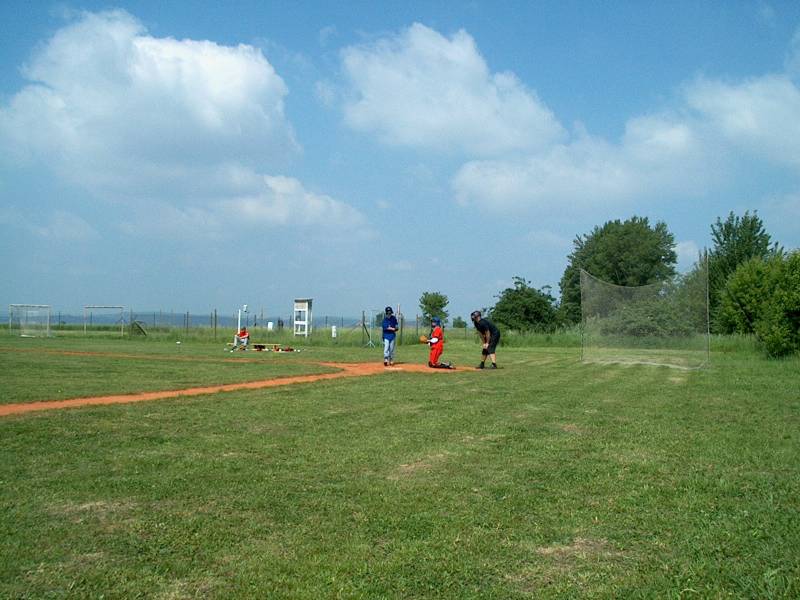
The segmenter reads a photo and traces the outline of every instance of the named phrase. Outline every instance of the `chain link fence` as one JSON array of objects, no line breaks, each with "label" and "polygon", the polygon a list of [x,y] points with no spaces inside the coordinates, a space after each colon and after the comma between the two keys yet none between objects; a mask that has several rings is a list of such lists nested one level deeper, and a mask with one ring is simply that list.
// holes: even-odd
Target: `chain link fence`
[{"label": "chain link fence", "polygon": [[[240,316],[238,311],[230,312],[214,309],[204,312],[165,310],[139,310],[131,308],[120,310],[87,309],[83,313],[53,309],[51,313],[51,335],[60,336],[105,336],[154,338],[177,337],[229,342],[236,332]],[[241,313],[241,323],[250,330],[252,340],[279,343],[290,341],[295,344],[336,343],[359,345],[381,345],[382,334],[381,325],[384,314],[382,309],[364,309],[354,316],[332,315],[313,316],[311,332],[308,337],[294,335],[292,314],[272,314],[259,310]],[[398,344],[417,343],[420,335],[429,333],[429,327],[424,323],[421,314],[412,316],[401,314],[399,318],[401,329]],[[449,337],[462,336],[466,339],[475,332],[471,328],[450,328]],[[10,323],[9,313],[0,314],[0,320],[7,328]]]}]

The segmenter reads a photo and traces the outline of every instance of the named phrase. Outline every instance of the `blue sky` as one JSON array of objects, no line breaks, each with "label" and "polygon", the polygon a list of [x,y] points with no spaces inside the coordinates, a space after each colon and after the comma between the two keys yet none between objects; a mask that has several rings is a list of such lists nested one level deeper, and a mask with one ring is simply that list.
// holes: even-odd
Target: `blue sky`
[{"label": "blue sky", "polygon": [[710,238],[710,224],[731,212],[758,211],[773,239],[790,249],[800,246],[800,7],[797,2],[190,2],[51,3],[9,1],[0,4],[0,250],[4,259],[0,303],[42,303],[73,311],[87,304],[119,304],[138,310],[234,311],[243,302],[272,314],[289,314],[293,297],[314,297],[316,314],[351,315],[392,304],[413,315],[423,291],[439,291],[449,296],[451,314],[465,316],[475,308],[491,306],[516,275],[556,291],[575,237],[609,220],[637,215],[666,222],[676,239],[680,269],[687,269]]}]

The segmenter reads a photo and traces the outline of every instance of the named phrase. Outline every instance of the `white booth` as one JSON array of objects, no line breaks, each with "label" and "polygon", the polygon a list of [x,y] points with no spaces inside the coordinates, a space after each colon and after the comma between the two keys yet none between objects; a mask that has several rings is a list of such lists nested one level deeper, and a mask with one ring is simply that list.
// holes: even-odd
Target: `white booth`
[{"label": "white booth", "polygon": [[294,323],[294,335],[308,337],[312,331],[312,324],[313,320],[312,313],[312,298],[296,298],[294,301],[294,308],[293,315]]}]

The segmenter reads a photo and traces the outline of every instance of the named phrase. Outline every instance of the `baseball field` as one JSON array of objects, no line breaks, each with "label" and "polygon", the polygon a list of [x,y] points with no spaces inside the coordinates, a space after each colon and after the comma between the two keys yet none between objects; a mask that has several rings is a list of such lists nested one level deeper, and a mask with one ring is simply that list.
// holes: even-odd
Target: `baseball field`
[{"label": "baseball field", "polygon": [[714,339],[711,367],[693,372],[664,367],[582,364],[576,347],[500,347],[497,371],[476,371],[481,349],[471,338],[448,341],[444,357],[459,366],[455,371],[425,369],[426,346],[400,346],[396,368],[384,369],[379,348],[310,347],[300,352],[226,352],[220,343],[97,339],[29,339],[6,336],[0,342],[0,464],[0,598],[797,598],[800,586],[800,359],[766,360],[747,343]]}]

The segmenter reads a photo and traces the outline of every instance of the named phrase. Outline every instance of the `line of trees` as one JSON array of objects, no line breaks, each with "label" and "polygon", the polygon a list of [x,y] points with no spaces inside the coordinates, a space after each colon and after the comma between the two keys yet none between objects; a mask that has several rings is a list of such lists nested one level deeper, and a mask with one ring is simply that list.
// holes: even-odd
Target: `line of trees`
[{"label": "line of trees", "polygon": [[[692,270],[681,279],[688,286],[707,275],[710,320],[712,332],[726,334],[737,333],[755,335],[769,356],[781,356],[800,351],[800,251],[787,252],[771,240],[758,214],[747,211],[741,216],[730,213],[724,221],[719,218],[711,225],[712,248],[699,256]],[[560,282],[560,302],[552,295],[550,286],[538,288],[521,276],[512,277],[513,286],[499,292],[495,305],[487,310],[488,317],[502,327],[519,331],[550,332],[579,323],[581,319],[580,270],[585,270],[597,278],[616,285],[633,287],[666,281],[677,281],[675,238],[664,222],[650,223],[646,217],[634,216],[624,221],[614,220],[594,228],[590,233],[575,237],[566,268]],[[420,309],[427,324],[434,315],[447,322],[447,296],[438,292],[425,292],[420,299]],[[456,317],[453,326],[467,326],[463,319]]]}]

